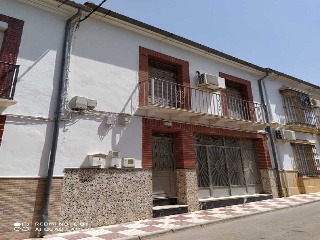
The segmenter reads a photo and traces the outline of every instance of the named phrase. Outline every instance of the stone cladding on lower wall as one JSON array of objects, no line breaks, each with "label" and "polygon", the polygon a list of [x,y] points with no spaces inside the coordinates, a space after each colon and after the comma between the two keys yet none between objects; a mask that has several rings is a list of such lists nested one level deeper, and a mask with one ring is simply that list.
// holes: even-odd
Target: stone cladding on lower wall
[{"label": "stone cladding on lower wall", "polygon": [[177,169],[177,196],[178,204],[181,204],[188,205],[188,209],[190,213],[191,212],[199,210],[198,188],[197,183],[197,176],[196,169]]},{"label": "stone cladding on lower wall", "polygon": [[260,169],[260,170],[262,185],[264,193],[268,194],[272,194],[274,198],[275,198],[279,197],[277,183],[276,174],[276,170],[270,169]]},{"label": "stone cladding on lower wall", "polygon": [[71,226],[82,224],[88,227],[96,227],[144,219],[152,217],[152,169],[65,169],[65,174],[62,192],[61,215],[61,221],[67,223]]}]

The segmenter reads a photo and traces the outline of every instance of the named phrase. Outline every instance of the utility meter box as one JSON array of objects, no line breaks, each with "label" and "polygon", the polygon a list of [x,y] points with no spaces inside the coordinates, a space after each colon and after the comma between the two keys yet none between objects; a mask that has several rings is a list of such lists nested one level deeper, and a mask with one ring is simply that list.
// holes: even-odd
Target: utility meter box
[{"label": "utility meter box", "polygon": [[108,157],[104,154],[95,154],[93,155],[88,155],[89,161],[89,166],[91,167],[95,167],[100,168],[105,167],[107,158]]},{"label": "utility meter box", "polygon": [[113,168],[120,168],[122,167],[121,162],[121,158],[111,158],[110,161],[110,166],[108,167]]},{"label": "utility meter box", "polygon": [[123,167],[130,168],[134,168],[135,166],[135,159],[133,158],[123,158],[122,163]]}]

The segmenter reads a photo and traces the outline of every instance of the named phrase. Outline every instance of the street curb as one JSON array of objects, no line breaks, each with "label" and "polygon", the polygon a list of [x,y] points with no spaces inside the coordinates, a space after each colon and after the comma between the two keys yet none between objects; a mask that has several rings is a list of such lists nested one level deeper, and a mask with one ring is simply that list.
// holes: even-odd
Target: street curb
[{"label": "street curb", "polygon": [[261,214],[273,212],[290,208],[292,208],[309,204],[317,202],[320,202],[320,199],[313,201],[291,205],[279,208],[274,208],[269,210],[253,213],[246,214],[239,216],[232,217],[224,219],[211,221],[209,222],[197,224],[192,224],[185,226],[178,227],[176,228],[163,230],[150,233],[139,236],[132,237],[128,239],[127,238],[119,239],[120,240],[138,240],[136,239],[142,240],[146,240],[156,236],[166,235],[165,234],[178,232],[183,231],[187,229],[197,228],[199,227],[203,227],[216,224],[235,220],[248,217],[250,216],[261,215]]}]

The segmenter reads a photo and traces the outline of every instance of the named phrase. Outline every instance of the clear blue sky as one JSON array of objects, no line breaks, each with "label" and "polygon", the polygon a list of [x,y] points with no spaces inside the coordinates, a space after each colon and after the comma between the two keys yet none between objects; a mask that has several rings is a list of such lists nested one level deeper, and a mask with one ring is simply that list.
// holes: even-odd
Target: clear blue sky
[{"label": "clear blue sky", "polygon": [[[154,26],[181,36],[236,57],[263,67],[269,67],[320,86],[320,0],[108,0],[103,7]],[[98,5],[101,0],[90,0]],[[80,3],[87,2],[83,0],[74,0]]]}]

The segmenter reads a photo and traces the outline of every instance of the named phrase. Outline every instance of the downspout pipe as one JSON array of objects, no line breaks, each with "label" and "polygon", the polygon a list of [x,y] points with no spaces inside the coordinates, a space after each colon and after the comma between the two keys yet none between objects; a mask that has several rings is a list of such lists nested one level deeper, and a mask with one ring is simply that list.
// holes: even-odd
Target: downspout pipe
[{"label": "downspout pipe", "polygon": [[[266,129],[268,136],[269,136],[272,153],[273,156],[276,173],[277,181],[277,185],[280,198],[281,197],[283,197],[282,185],[281,184],[279,167],[277,154],[276,152],[277,150],[276,149],[274,137],[270,126],[267,126]],[[259,79],[258,80],[259,91],[262,105],[265,106],[265,110],[266,122],[269,123],[270,123],[270,117],[266,102],[266,98],[264,92],[263,84],[263,80],[268,77],[271,73],[272,72],[268,71],[267,70],[266,75]]]},{"label": "downspout pipe", "polygon": [[61,120],[61,112],[63,99],[62,98],[64,90],[64,83],[65,81],[68,61],[68,55],[70,50],[68,45],[71,40],[72,36],[71,32],[72,28],[72,24],[75,19],[80,18],[83,10],[79,8],[77,13],[68,19],[66,22],[64,37],[61,64],[58,85],[57,101],[56,105],[54,122],[53,133],[50,155],[49,160],[48,171],[46,180],[46,184],[43,202],[43,205],[41,219],[42,226],[41,227],[40,237],[44,237],[45,233],[46,223],[48,223],[48,213],[50,197],[51,187],[52,186],[53,174],[55,163],[57,148],[59,133],[59,124]]}]

